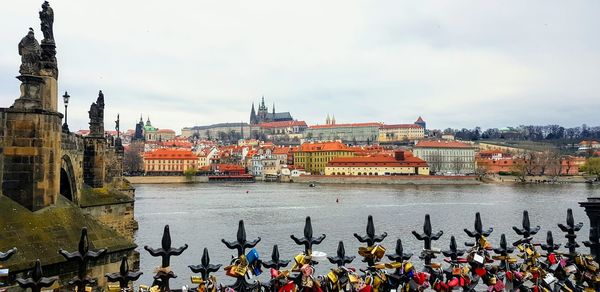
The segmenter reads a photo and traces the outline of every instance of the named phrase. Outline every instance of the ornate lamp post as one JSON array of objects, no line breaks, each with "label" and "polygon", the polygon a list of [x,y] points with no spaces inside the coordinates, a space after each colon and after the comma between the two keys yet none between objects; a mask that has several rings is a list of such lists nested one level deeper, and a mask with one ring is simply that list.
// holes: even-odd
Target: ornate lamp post
[{"label": "ornate lamp post", "polygon": [[65,120],[63,126],[62,124],[62,128],[63,132],[68,133],[69,131],[67,120],[67,110],[70,97],[66,91],[65,92],[64,96],[63,94],[63,99],[65,110]]}]

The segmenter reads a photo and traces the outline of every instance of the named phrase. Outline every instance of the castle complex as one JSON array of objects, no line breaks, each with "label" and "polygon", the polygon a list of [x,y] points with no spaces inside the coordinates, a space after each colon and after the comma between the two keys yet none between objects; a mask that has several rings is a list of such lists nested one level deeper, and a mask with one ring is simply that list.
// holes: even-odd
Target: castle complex
[{"label": "castle complex", "polygon": [[259,103],[258,111],[255,111],[254,102],[252,105],[250,116],[250,125],[255,125],[269,122],[288,121],[293,121],[292,115],[288,112],[278,112],[280,113],[275,112],[275,108],[274,104],[270,113],[268,108],[265,104],[264,97],[263,95],[260,105]]}]

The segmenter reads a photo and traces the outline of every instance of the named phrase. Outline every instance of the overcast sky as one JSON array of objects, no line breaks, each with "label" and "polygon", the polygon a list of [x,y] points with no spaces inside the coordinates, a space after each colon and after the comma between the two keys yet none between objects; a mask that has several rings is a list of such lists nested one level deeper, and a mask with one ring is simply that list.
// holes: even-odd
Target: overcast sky
[{"label": "overcast sky", "polygon": [[[338,123],[359,122],[412,123],[421,114],[430,128],[495,127],[524,124],[598,125],[600,117],[600,16],[600,1],[523,1],[458,1],[347,1],[297,1],[157,0],[135,1],[113,0],[93,1],[57,0],[50,2],[55,14],[54,33],[57,44],[59,68],[59,92],[70,92],[69,121],[72,129],[87,128],[89,106],[102,88],[106,102],[106,128],[113,128],[116,114],[120,112],[122,128],[133,128],[140,115],[149,116],[154,126],[180,131],[181,127],[222,122],[248,122],[251,104],[264,95],[270,109],[274,101],[277,111],[290,111],[294,118],[311,124],[324,123],[326,113],[334,114]],[[39,41],[42,37],[39,27],[40,0],[4,0],[0,10],[0,107],[8,107],[19,94],[18,72],[20,61],[16,45],[32,26]]]}]

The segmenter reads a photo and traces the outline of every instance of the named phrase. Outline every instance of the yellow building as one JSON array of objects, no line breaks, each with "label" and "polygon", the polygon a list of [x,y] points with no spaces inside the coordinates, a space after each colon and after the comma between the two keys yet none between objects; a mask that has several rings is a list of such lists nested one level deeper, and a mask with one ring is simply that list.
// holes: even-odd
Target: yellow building
[{"label": "yellow building", "polygon": [[384,125],[379,128],[379,137],[378,135],[379,142],[398,142],[410,140],[416,140],[423,139],[425,135],[424,128],[419,125],[413,124],[399,124],[395,125]]},{"label": "yellow building", "polygon": [[361,176],[378,176],[401,175],[429,175],[429,168],[427,164],[424,160],[413,156],[410,153],[402,151],[396,151],[394,157],[385,155],[362,157],[342,157],[336,158],[330,161],[325,169],[325,175],[338,175]]},{"label": "yellow building", "polygon": [[350,157],[354,156],[354,152],[346,145],[339,142],[324,142],[322,143],[303,143],[295,153],[294,151],[294,164],[296,168],[304,168],[305,171],[312,174],[324,174],[328,162],[337,157]]}]

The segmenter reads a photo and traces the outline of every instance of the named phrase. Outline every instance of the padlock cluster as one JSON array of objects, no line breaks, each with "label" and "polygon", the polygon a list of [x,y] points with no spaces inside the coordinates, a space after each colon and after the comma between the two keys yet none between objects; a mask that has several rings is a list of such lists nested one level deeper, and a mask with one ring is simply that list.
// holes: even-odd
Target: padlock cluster
[{"label": "padlock cluster", "polygon": [[[216,274],[222,266],[211,264],[208,249],[204,249],[201,264],[188,266],[193,272],[201,275],[191,277],[192,288],[185,286],[182,290],[193,290],[201,292],[267,292],[292,292],[355,291],[359,292],[434,291],[585,291],[600,291],[600,267],[591,255],[577,253],[576,233],[582,228],[583,223],[575,224],[572,211],[568,208],[566,225],[558,224],[568,241],[564,246],[569,252],[559,252],[560,244],[555,243],[551,231],[547,232],[545,243],[536,243],[533,238],[540,230],[539,226],[531,227],[527,211],[523,212],[522,226],[512,228],[522,238],[511,244],[507,243],[506,236],[502,233],[498,246],[493,246],[488,240],[494,229],[483,227],[480,214],[476,212],[473,230],[463,229],[473,241],[465,243],[465,248],[460,248],[454,236],[450,236],[450,242],[447,249],[436,249],[431,245],[442,237],[443,231],[433,232],[429,215],[426,214],[422,232],[412,232],[416,239],[423,242],[423,248],[418,256],[421,263],[412,263],[413,254],[404,252],[401,239],[397,239],[393,253],[386,254],[386,248],[380,243],[387,237],[387,233],[376,234],[372,216],[368,217],[365,235],[353,234],[363,245],[356,251],[366,265],[362,270],[350,266],[356,257],[346,255],[344,243],[340,241],[334,257],[312,249],[326,238],[325,234],[314,236],[310,217],[306,218],[303,237],[290,236],[295,243],[304,247],[304,251],[298,254],[290,261],[280,259],[278,245],[274,245],[270,260],[264,262],[255,248],[261,239],[247,240],[243,221],[239,222],[236,241],[221,240],[229,249],[236,250],[237,254],[224,269],[225,276],[235,279],[235,283],[226,286],[218,281]],[[170,257],[180,255],[187,249],[187,245],[177,248],[172,247],[168,224],[164,229],[161,248],[143,247],[153,256],[162,258],[161,266],[156,268],[152,285],[140,285],[140,291],[171,291],[169,280],[176,277],[170,266]],[[88,290],[95,282],[86,274],[88,262],[103,255],[106,250],[90,251],[87,242],[87,231],[83,229],[78,252],[59,251],[68,260],[76,261],[80,266],[80,272],[69,284],[79,291]],[[114,283],[108,286],[109,291],[133,291],[131,283],[140,277],[141,273],[129,270],[127,259],[123,258],[120,272],[106,275],[108,281]],[[44,278],[38,260],[30,279],[17,279],[18,284],[35,292],[52,285],[57,278]],[[336,266],[323,275],[315,275],[315,265],[326,260]],[[269,280],[262,282],[255,278],[263,273],[263,269],[268,269]],[[16,253],[14,249],[0,255],[0,260],[5,260]],[[594,243],[584,242],[585,246],[590,247]]]}]

